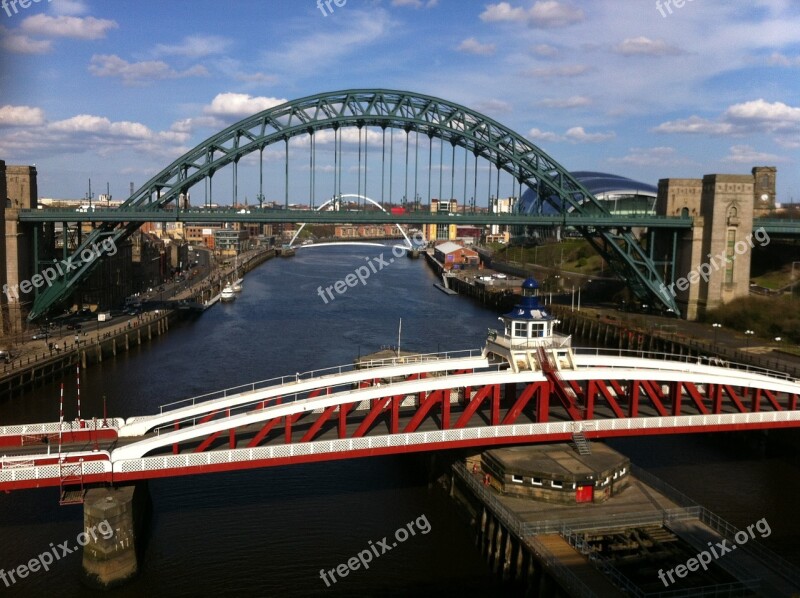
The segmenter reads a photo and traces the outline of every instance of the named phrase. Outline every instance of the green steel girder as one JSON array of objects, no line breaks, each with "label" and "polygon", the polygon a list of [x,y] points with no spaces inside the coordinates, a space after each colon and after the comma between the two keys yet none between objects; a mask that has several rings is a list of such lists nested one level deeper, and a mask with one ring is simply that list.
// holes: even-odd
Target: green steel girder
[{"label": "green steel girder", "polygon": [[131,221],[209,223],[219,222],[282,223],[302,222],[328,224],[440,224],[511,225],[549,227],[560,225],[577,227],[628,228],[632,226],[653,229],[689,229],[694,221],[690,218],[647,215],[634,216],[595,214],[528,214],[510,213],[488,214],[484,212],[449,214],[412,210],[400,215],[387,213],[376,209],[363,210],[358,212],[344,211],[322,211],[249,207],[245,213],[238,210],[221,208],[208,209],[196,208],[180,210],[169,209],[99,210],[89,213],[76,210],[50,209],[20,210],[20,221],[32,223],[90,221],[97,223],[126,223]]},{"label": "green steel girder", "polygon": [[[362,89],[324,93],[295,100],[248,117],[212,136],[159,172],[121,205],[120,211],[130,211],[132,220],[124,224],[104,223],[87,236],[76,254],[107,235],[119,242],[134,232],[145,221],[137,219],[136,208],[162,208],[223,167],[250,153],[275,143],[327,129],[370,126],[417,131],[463,147],[513,175],[520,184],[539,189],[540,195],[563,214],[567,209],[581,215],[585,206],[602,215],[610,215],[603,205],[559,164],[534,144],[490,118],[463,106],[434,97],[403,91]],[[633,260],[629,248],[638,246],[638,242],[628,230],[619,234],[628,248],[612,247],[617,243],[611,229],[598,227],[595,232],[602,237],[607,246],[607,260],[617,266],[640,299],[648,297],[678,311],[675,299],[658,294],[663,285],[653,264],[640,248],[632,253],[644,256],[641,261]],[[30,320],[37,318],[55,304],[67,298],[78,283],[87,275],[94,263],[88,263],[53,284],[36,299],[29,315]],[[586,238],[592,238],[587,229],[583,229]]]}]

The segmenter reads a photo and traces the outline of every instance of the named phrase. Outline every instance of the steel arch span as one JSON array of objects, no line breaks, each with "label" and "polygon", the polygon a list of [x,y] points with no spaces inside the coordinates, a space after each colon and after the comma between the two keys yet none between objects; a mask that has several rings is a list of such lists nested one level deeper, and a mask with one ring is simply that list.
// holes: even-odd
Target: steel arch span
[{"label": "steel arch span", "polygon": [[[403,130],[439,138],[487,160],[496,167],[509,173],[522,185],[538,188],[540,195],[562,214],[591,212],[610,216],[606,208],[561,165],[530,141],[485,115],[458,104],[431,96],[404,91],[373,89],[361,89],[323,93],[291,101],[250,116],[213,135],[163,169],[126,200],[119,209],[131,211],[131,221],[119,226],[104,222],[87,236],[72,256],[77,259],[81,252],[106,238],[119,242],[131,234],[142,224],[135,211],[142,208],[158,209],[174,201],[177,209],[179,196],[230,164],[235,168],[243,157],[277,143],[289,144],[291,138],[324,130],[368,126]],[[633,292],[641,299],[653,300],[679,312],[675,299],[667,291],[654,262],[628,227],[615,229],[581,227],[581,232],[616,272],[625,279]],[[57,303],[67,298],[79,282],[84,279],[98,261],[83,263],[76,259],[77,267],[37,296],[28,320],[36,319]]]},{"label": "steel arch span", "polygon": [[[342,199],[349,198],[355,198],[363,200],[370,203],[376,207],[381,211],[388,214],[384,208],[376,201],[364,195],[356,194],[342,194],[326,201],[315,210],[320,211],[327,207],[330,209],[336,209],[338,204]],[[413,247],[413,244],[399,223],[395,225],[405,240],[409,249]],[[306,223],[302,223],[288,244],[292,246],[306,225]]]}]

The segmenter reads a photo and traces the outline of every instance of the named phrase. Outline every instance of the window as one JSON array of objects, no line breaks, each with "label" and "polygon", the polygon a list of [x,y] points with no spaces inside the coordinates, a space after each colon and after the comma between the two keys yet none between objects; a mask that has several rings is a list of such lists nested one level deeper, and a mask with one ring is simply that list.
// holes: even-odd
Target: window
[{"label": "window", "polygon": [[542,478],[533,477],[531,480],[532,485],[538,486],[542,486],[543,485],[543,481]]},{"label": "window", "polygon": [[624,466],[620,471],[620,476],[624,475],[626,472],[627,470]]},{"label": "window", "polygon": [[728,230],[727,237],[726,256],[727,258],[725,274],[725,284],[733,284],[734,280],[734,273],[735,255],[734,255],[736,239],[736,230]]},{"label": "window", "polygon": [[531,337],[541,337],[545,336],[546,324],[542,323],[533,323],[531,326]]},{"label": "window", "polygon": [[512,482],[519,483],[523,483],[523,479],[522,476],[512,475]]},{"label": "window", "polygon": [[523,322],[513,322],[513,336],[516,337],[523,338],[527,337],[527,323]]},{"label": "window", "polygon": [[563,488],[563,483],[560,481],[553,480],[552,482],[551,480],[551,487],[554,488],[560,489]]}]

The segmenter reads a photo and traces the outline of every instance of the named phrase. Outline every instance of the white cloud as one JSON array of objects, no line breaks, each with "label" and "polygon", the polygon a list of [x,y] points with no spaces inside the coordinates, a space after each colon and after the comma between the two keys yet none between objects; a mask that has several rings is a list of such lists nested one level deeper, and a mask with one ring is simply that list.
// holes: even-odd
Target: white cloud
[{"label": "white cloud", "polygon": [[118,28],[118,24],[112,20],[89,17],[57,16],[55,17],[40,13],[26,18],[21,23],[20,30],[27,34],[45,37],[62,37],[87,40],[93,40],[105,38],[109,30]]},{"label": "white cloud", "polygon": [[786,67],[791,67],[800,66],[800,56],[790,57],[778,52],[774,52],[767,60],[767,63],[771,65]]},{"label": "white cloud", "polygon": [[654,128],[652,132],[661,133],[680,133],[693,134],[724,135],[735,133],[734,127],[727,123],[715,122],[695,115],[688,118],[665,122]]},{"label": "white cloud", "polygon": [[786,129],[797,129],[800,125],[800,107],[792,107],[782,102],[776,102],[770,103],[762,99],[746,102],[729,107],[722,117],[729,122],[741,124],[748,126],[762,127],[770,131],[776,131]]},{"label": "white cloud", "polygon": [[40,125],[45,122],[45,118],[43,110],[39,108],[22,105],[20,106],[7,105],[0,107],[0,126],[31,126]]},{"label": "white cloud", "polygon": [[668,44],[663,40],[654,40],[644,36],[640,36],[633,38],[628,38],[619,44],[613,47],[613,52],[626,56],[634,56],[638,55],[651,56],[655,56],[678,55],[684,52],[676,47]]},{"label": "white cloud", "polygon": [[559,142],[563,141],[563,138],[557,134],[553,132],[543,131],[537,128],[533,128],[528,131],[527,137],[531,140],[535,142]]},{"label": "white cloud", "polygon": [[479,18],[486,22],[521,21],[527,19],[527,11],[520,7],[513,8],[508,2],[501,2],[498,4],[489,4]]},{"label": "white cloud", "polygon": [[496,99],[491,99],[472,103],[471,105],[477,111],[485,113],[508,113],[512,112],[513,108],[511,104],[505,101]]},{"label": "white cloud", "polygon": [[685,119],[665,122],[652,130],[657,133],[673,133],[740,136],[747,134],[767,133],[777,135],[776,141],[787,147],[792,147],[792,135],[796,140],[800,134],[800,107],[793,107],[781,102],[768,102],[763,99],[758,99],[729,106],[718,119],[712,120],[695,116]]},{"label": "white cloud", "polygon": [[587,73],[591,70],[587,65],[575,64],[573,65],[565,65],[533,69],[527,72],[528,75],[536,77],[549,78],[566,78],[577,77]]},{"label": "white cloud", "polygon": [[288,100],[271,97],[256,96],[256,97],[245,94],[228,92],[230,93],[221,93],[214,97],[210,105],[204,107],[204,113],[214,116],[223,117],[245,117],[279,105],[284,103]]},{"label": "white cloud", "polygon": [[188,150],[184,145],[189,139],[188,133],[175,130],[165,131],[154,131],[142,123],[129,121],[113,121],[106,117],[88,114],[80,114],[69,118],[47,123],[42,109],[26,106],[5,106],[0,109],[0,125],[17,125],[12,129],[6,130],[0,138],[0,154],[35,158],[45,153],[62,153],[77,154],[91,151],[98,155],[105,156],[124,151],[131,150],[151,156],[164,157],[173,157]]},{"label": "white cloud", "polygon": [[157,44],[154,50],[154,54],[158,56],[167,55],[176,55],[195,59],[217,54],[222,54],[226,52],[232,44],[231,40],[220,36],[212,35],[206,36],[196,35],[186,37],[178,44],[169,45],[167,44]]},{"label": "white cloud", "polygon": [[473,36],[462,41],[456,50],[463,52],[478,55],[490,55],[494,54],[496,49],[494,44],[481,44]]},{"label": "white cloud", "polygon": [[183,71],[176,71],[163,61],[145,61],[132,63],[128,62],[116,55],[93,55],[88,69],[91,74],[98,77],[117,77],[121,79],[124,85],[141,85],[160,80],[202,76],[208,76],[208,71],[203,65],[197,65]]},{"label": "white cloud", "polygon": [[290,74],[293,79],[306,75],[323,73],[328,76],[332,67],[340,68],[352,54],[360,61],[369,52],[367,48],[376,44],[384,45],[393,25],[388,11],[377,9],[363,11],[355,10],[348,11],[348,18],[341,21],[341,25],[334,30],[316,30],[311,35],[290,37],[290,41],[280,50],[268,52],[264,56],[264,62],[271,69],[277,69]]},{"label": "white cloud", "polygon": [[10,53],[29,54],[44,54],[49,52],[52,48],[52,44],[51,40],[37,40],[23,34],[5,28],[0,25],[0,47],[4,50]]},{"label": "white cloud", "polygon": [[786,161],[786,158],[777,155],[764,152],[759,152],[749,145],[736,145],[730,147],[730,154],[721,160],[727,162],[748,164],[771,163]]},{"label": "white cloud", "polygon": [[530,27],[546,29],[566,27],[583,21],[585,17],[583,10],[568,5],[554,0],[541,0],[536,2],[528,9],[517,7],[513,7],[507,1],[488,5],[479,17],[485,22],[526,22]]},{"label": "white cloud", "polygon": [[529,24],[536,27],[543,28],[552,28],[565,27],[580,22],[584,20],[584,14],[581,9],[572,7],[554,0],[537,1],[529,11]]},{"label": "white cloud", "polygon": [[661,146],[650,148],[631,148],[626,156],[619,158],[610,158],[608,162],[628,164],[638,166],[664,166],[690,163],[690,161],[679,156],[673,147]]},{"label": "white cloud", "polygon": [[592,104],[593,102],[591,98],[584,96],[571,96],[571,97],[559,99],[549,98],[538,102],[539,106],[551,108],[575,108],[588,106]]},{"label": "white cloud", "polygon": [[536,44],[531,50],[532,53],[542,58],[552,58],[558,55],[559,52],[557,48],[551,45],[547,44]]},{"label": "white cloud", "polygon": [[392,6],[400,7],[425,8],[430,8],[434,7],[438,5],[438,0],[429,0],[426,2],[422,2],[422,0],[392,0]]},{"label": "white cloud", "polygon": [[587,133],[583,127],[577,126],[571,128],[565,133],[565,137],[572,142],[581,143],[597,143],[609,140],[617,136],[613,133]]}]

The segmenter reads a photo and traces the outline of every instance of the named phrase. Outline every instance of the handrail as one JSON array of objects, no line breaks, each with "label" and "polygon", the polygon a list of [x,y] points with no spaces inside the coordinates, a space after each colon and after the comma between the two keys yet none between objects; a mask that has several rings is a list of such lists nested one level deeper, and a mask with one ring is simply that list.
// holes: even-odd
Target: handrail
[{"label": "handrail", "polygon": [[[230,408],[220,409],[220,414],[223,410],[227,417],[240,414],[256,408],[263,408],[267,407],[266,403],[275,401],[280,397],[282,405],[290,404],[300,400],[308,399],[305,389],[302,393],[297,392],[282,394],[278,397],[273,397],[266,399],[255,399]],[[175,431],[175,426],[191,423],[192,426],[197,425],[198,420],[202,420],[208,417],[207,413],[192,416],[170,422],[153,428],[153,432],[160,436],[162,431]],[[325,395],[327,399],[340,392],[347,393],[353,391],[350,381],[337,384],[331,384],[330,388],[336,391]],[[505,364],[494,364],[481,369],[484,373],[505,371]],[[390,380],[381,384],[381,388],[389,389],[408,382],[404,379],[397,381]],[[436,372],[435,377],[440,378],[447,378],[457,375],[447,370]],[[211,407],[208,411],[215,411]]]},{"label": "handrail", "polygon": [[[531,536],[559,533],[566,540],[580,531],[621,526],[661,524],[665,526],[676,521],[698,519],[725,538],[732,540],[740,530],[658,478],[631,463],[631,474],[641,481],[661,492],[674,501],[687,505],[682,507],[639,513],[631,513],[609,518],[593,518],[570,520],[546,520],[534,524],[522,522],[488,490],[467,471],[465,465],[457,463],[452,466],[453,471],[469,486],[506,526],[520,538],[529,541]],[[722,585],[719,589],[728,593],[714,594],[711,587],[693,589],[691,593],[677,590],[645,595],[609,562],[604,564],[592,559],[592,555],[585,554],[624,589],[634,596],[668,598],[721,595],[734,596],[747,595],[745,590],[757,589],[760,584],[758,580],[743,580]],[[800,573],[797,568],[765,547],[752,540],[740,545],[748,554],[791,583],[800,587]]]},{"label": "handrail", "polygon": [[[329,375],[336,375],[363,369],[351,363],[297,373],[293,375],[285,375],[209,392],[159,406],[159,414],[177,409],[176,405],[185,406],[188,402],[192,405],[198,404],[198,399],[221,398],[245,392],[250,392],[270,386],[281,386],[293,382],[305,381]],[[475,349],[462,350],[413,355],[405,357],[389,358],[381,360],[371,360],[367,362],[360,362],[359,365],[368,364],[373,367],[380,365],[403,365],[428,361],[479,356],[482,351]]]},{"label": "handrail", "polygon": [[[695,501],[666,482],[635,465],[631,463],[631,472],[636,478],[657,490],[675,502],[698,509],[698,519],[728,540],[735,541],[734,537],[740,530],[728,522]],[[763,564],[800,588],[800,571],[792,564],[751,538],[748,542],[739,546]]]},{"label": "handrail", "polygon": [[[796,381],[798,380],[787,373],[742,363],[706,356],[692,356],[688,354],[679,354],[664,352],[627,349],[593,348],[585,347],[572,348],[576,355],[587,355],[650,358],[665,361],[669,360],[697,364],[730,368],[763,375],[788,381]],[[702,364],[703,360],[707,360],[708,364]],[[615,367],[612,363],[608,367]]]}]

